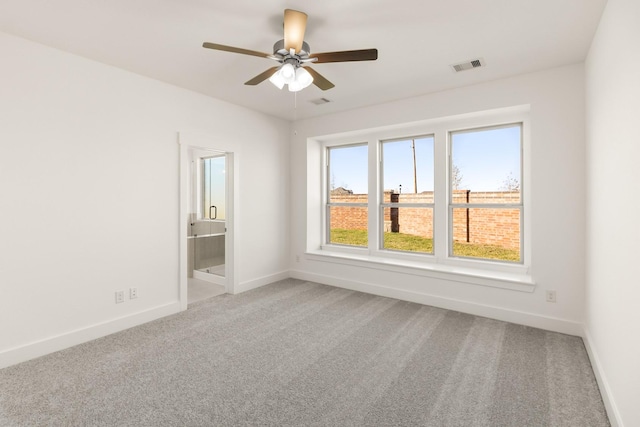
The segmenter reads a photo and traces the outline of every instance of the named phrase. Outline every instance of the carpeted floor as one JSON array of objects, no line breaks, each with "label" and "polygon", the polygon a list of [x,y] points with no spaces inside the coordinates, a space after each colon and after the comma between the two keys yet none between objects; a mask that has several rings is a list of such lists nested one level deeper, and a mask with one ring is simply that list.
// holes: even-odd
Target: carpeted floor
[{"label": "carpeted floor", "polygon": [[225,426],[229,425],[310,426],[609,426],[596,382],[581,339],[560,334],[421,305],[290,279],[235,296],[224,295],[189,306],[188,311],[0,371],[0,426]]}]

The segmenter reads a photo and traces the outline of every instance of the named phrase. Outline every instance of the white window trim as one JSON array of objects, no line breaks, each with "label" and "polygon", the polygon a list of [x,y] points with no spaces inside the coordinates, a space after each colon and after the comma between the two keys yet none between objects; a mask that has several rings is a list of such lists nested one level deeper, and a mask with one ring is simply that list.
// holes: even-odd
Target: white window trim
[{"label": "white window trim", "polygon": [[494,271],[466,266],[461,266],[427,263],[422,260],[414,261],[386,256],[378,257],[368,255],[366,249],[362,249],[360,255],[352,252],[342,252],[341,248],[332,248],[328,250],[323,249],[314,251],[307,251],[304,259],[335,264],[352,265],[365,268],[396,272],[405,274],[409,273],[414,275],[462,283],[493,287],[531,293],[535,288],[535,283],[530,275],[505,272]]},{"label": "white window trim", "polygon": [[[514,107],[440,119],[429,120],[418,123],[317,137],[308,139],[309,162],[308,177],[308,226],[306,259],[407,273],[453,281],[530,292],[534,291],[535,283],[531,274],[531,246],[530,157],[530,135],[529,106]],[[434,255],[384,250],[378,248],[382,230],[378,230],[381,202],[379,173],[369,173],[369,189],[376,189],[375,193],[369,190],[368,213],[369,246],[362,248],[325,243],[327,220],[325,209],[328,195],[325,189],[327,184],[326,147],[353,145],[367,141],[369,149],[369,171],[377,171],[381,160],[380,142],[400,139],[414,135],[434,135],[437,141],[434,145],[434,175],[435,206],[434,213]],[[449,162],[441,160],[449,158],[449,133],[463,129],[484,128],[503,125],[522,122],[522,203],[521,252],[523,257],[521,263],[496,262],[489,260],[449,256],[447,249],[449,218],[449,192],[447,186]],[[324,167],[313,170],[313,164],[318,155]],[[313,206],[317,206],[321,209],[320,218],[312,212]],[[323,189],[317,194],[318,188],[311,184],[319,182]]]}]

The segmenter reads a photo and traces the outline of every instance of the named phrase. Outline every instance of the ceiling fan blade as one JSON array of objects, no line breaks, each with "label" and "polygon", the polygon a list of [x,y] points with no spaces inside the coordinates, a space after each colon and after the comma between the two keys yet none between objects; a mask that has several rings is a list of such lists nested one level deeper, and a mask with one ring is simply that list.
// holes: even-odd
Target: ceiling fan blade
[{"label": "ceiling fan blade", "polygon": [[340,51],[336,52],[316,53],[311,54],[309,58],[317,58],[316,63],[347,62],[356,61],[365,61],[376,60],[378,57],[378,53],[377,49],[362,49],[364,50]]},{"label": "ceiling fan blade", "polygon": [[304,69],[308,71],[314,79],[312,83],[319,88],[324,91],[336,86],[316,71],[310,67],[304,67]]},{"label": "ceiling fan blade", "polygon": [[294,48],[295,53],[299,53],[302,48],[307,20],[307,14],[291,9],[285,9],[284,14],[284,48],[288,51]]},{"label": "ceiling fan blade", "polygon": [[258,75],[246,82],[245,81],[245,85],[256,85],[262,82],[270,77],[277,71],[279,67],[272,67],[262,73]]},{"label": "ceiling fan blade", "polygon": [[269,58],[271,54],[240,48],[218,44],[206,42],[202,44],[204,48],[206,48],[223,51],[242,54],[247,55]]}]

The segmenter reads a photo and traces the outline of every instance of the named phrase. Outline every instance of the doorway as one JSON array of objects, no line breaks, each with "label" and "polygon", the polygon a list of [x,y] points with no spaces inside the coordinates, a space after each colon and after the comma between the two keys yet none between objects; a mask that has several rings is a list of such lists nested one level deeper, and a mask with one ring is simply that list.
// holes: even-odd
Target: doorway
[{"label": "doorway", "polygon": [[186,309],[189,304],[232,291],[233,266],[233,234],[232,230],[233,198],[233,153],[207,148],[185,145],[181,133],[181,256],[180,269],[181,273],[180,288],[181,308]]},{"label": "doorway", "polygon": [[189,276],[195,278],[224,286],[226,275],[226,185],[226,153],[215,154],[198,150],[192,150],[191,166],[192,170],[192,197],[188,237],[190,241],[189,248]]}]

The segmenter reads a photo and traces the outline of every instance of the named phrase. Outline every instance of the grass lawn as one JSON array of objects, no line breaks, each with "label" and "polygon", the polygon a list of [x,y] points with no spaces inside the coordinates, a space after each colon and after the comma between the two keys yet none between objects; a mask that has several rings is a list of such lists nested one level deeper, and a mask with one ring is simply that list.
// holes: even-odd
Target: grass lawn
[{"label": "grass lawn", "polygon": [[[466,243],[458,242],[454,242],[454,256],[470,257],[508,261],[520,261],[519,250],[508,249],[497,246]],[[425,238],[408,234],[385,232],[384,236],[385,248],[394,250],[416,252],[429,253],[433,253],[433,239]],[[367,230],[331,229],[331,243],[359,246],[367,246],[368,239]]]}]

